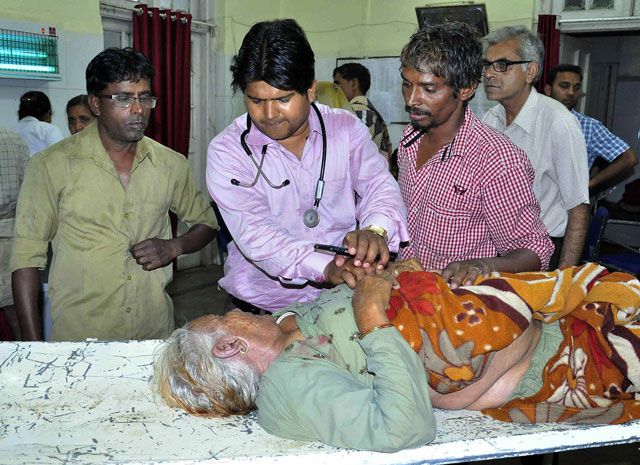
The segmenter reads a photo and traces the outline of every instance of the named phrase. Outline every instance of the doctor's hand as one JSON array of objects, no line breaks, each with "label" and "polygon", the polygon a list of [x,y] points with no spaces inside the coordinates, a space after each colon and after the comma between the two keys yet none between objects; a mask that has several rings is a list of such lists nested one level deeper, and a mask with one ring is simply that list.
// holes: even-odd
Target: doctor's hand
[{"label": "doctor's hand", "polygon": [[[366,276],[376,274],[376,267],[370,266],[366,268],[354,265],[354,259],[338,255],[336,255],[334,259],[326,266],[324,272],[325,280],[335,286],[340,284],[345,283],[352,289],[356,286],[357,282],[361,280]],[[339,257],[340,259],[341,265],[337,264]]]},{"label": "doctor's hand", "polygon": [[165,240],[156,238],[152,238],[139,242],[131,247],[130,252],[137,262],[144,270],[149,271],[166,266],[180,253],[176,248],[176,243],[172,240]]},{"label": "doctor's hand", "polygon": [[[366,269],[374,266],[379,269],[383,269],[389,261],[389,251],[385,237],[370,230],[364,229],[348,232],[342,242],[342,246],[346,247],[353,256],[353,263],[355,267],[362,267]],[[343,256],[336,256],[335,261],[337,266],[342,266],[348,258]],[[379,252],[381,258],[376,262],[376,258]]]}]

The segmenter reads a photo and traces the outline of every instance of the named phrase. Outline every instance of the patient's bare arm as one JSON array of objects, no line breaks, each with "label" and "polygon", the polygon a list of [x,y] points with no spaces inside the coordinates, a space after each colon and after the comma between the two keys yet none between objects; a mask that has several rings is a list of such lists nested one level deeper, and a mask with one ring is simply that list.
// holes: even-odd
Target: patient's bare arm
[{"label": "patient's bare arm", "polygon": [[383,273],[366,276],[356,284],[352,302],[356,323],[361,333],[364,333],[377,326],[390,323],[385,311],[388,304],[392,287],[396,279],[389,272],[381,272]]}]

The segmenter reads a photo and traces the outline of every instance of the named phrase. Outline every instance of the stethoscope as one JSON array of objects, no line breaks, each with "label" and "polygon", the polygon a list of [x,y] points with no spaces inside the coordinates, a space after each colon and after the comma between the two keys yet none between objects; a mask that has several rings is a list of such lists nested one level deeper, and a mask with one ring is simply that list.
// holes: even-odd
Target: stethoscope
[{"label": "stethoscope", "polygon": [[[320,220],[318,211],[318,207],[323,195],[324,185],[324,176],[326,160],[326,132],[322,116],[316,105],[312,101],[311,105],[317,114],[320,123],[321,129],[323,149],[320,175],[316,185],[315,195],[315,199],[313,207],[306,210],[303,215],[303,222],[307,228],[313,228],[317,226]],[[242,183],[235,178],[231,179],[231,184],[241,187],[250,188],[256,184],[261,174],[269,186],[275,189],[280,189],[290,184],[290,180],[286,179],[279,185],[273,184],[262,170],[264,160],[267,149],[267,144],[263,145],[261,155],[261,159],[259,165],[255,160],[251,151],[245,141],[246,135],[250,132],[251,126],[251,118],[247,112],[247,128],[241,135],[240,141],[243,148],[257,169],[257,172],[254,179],[251,183],[247,184]]]}]

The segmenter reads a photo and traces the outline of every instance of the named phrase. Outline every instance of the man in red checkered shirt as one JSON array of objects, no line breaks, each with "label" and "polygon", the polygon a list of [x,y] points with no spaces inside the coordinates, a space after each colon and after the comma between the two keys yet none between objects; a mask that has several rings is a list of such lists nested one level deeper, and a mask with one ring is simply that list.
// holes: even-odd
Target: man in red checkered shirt
[{"label": "man in red checkered shirt", "polygon": [[482,47],[474,31],[464,23],[447,23],[422,29],[413,35],[401,54],[402,91],[411,122],[404,131],[398,151],[399,181],[408,214],[410,245],[401,250],[401,259],[417,257],[425,268],[442,270],[442,276],[454,288],[462,284],[471,284],[479,274],[487,276],[493,271],[519,272],[546,269],[554,247],[540,218],[540,207],[532,190],[534,171],[525,153],[506,137],[481,122],[466,105],[474,95],[482,74]]}]

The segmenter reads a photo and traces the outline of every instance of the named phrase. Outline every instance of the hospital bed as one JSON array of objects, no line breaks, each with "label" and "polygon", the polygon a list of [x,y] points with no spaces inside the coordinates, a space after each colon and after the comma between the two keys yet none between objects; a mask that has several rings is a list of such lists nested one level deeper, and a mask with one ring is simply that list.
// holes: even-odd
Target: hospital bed
[{"label": "hospital bed", "polygon": [[299,442],[275,437],[262,430],[253,414],[243,417],[215,419],[199,418],[154,401],[149,384],[152,369],[152,354],[159,341],[105,342],[88,341],[80,343],[44,343],[10,342],[0,343],[0,463],[5,465],[24,464],[217,464],[379,464],[456,463],[609,445],[640,441],[640,421],[619,425],[569,425],[555,424],[527,425],[499,422],[477,412],[436,410],[438,433],[434,442],[419,448],[389,454],[340,449],[318,443]]}]

